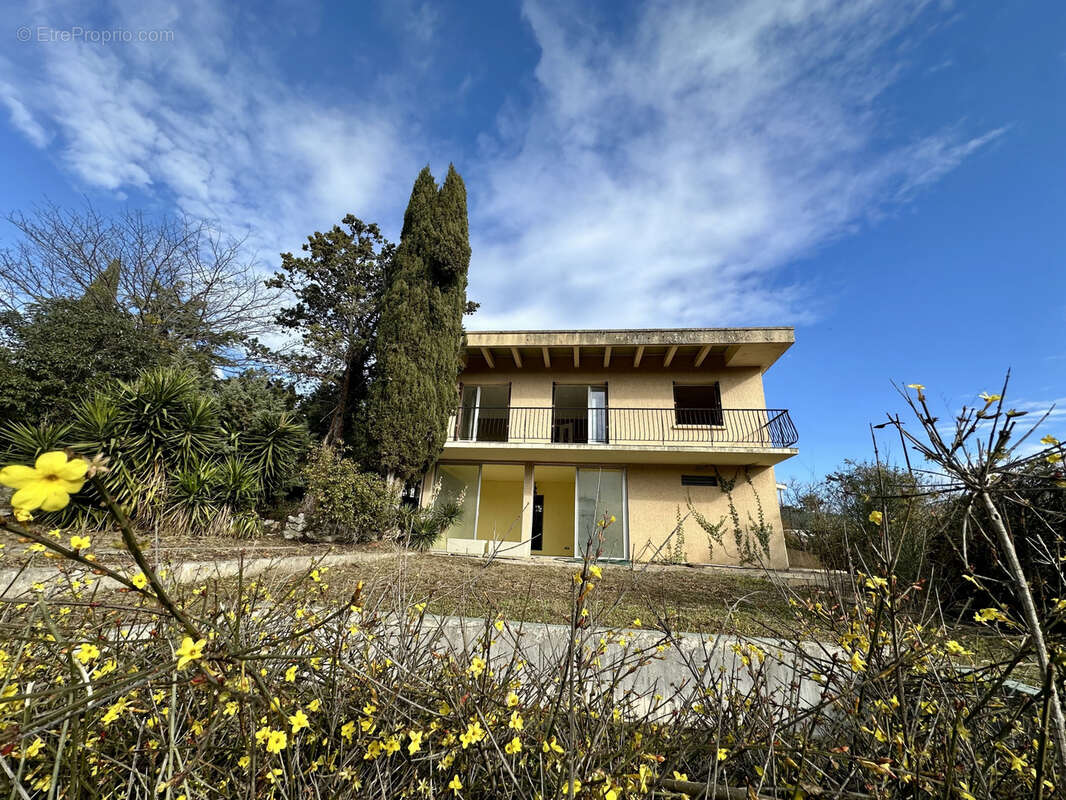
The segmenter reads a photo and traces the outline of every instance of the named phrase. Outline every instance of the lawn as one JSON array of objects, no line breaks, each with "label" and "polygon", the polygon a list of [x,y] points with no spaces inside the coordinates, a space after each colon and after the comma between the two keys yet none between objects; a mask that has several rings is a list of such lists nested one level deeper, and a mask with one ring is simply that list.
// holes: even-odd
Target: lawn
[{"label": "lawn", "polygon": [[[334,567],[322,578],[337,601],[348,597],[360,580],[367,596],[389,600],[400,592],[414,602],[426,601],[428,612],[444,615],[457,615],[568,624],[575,576],[579,564],[551,561],[526,562],[484,561],[468,557],[431,554],[399,554],[362,563]],[[731,629],[750,634],[767,634],[774,630],[794,630],[796,625],[784,590],[760,575],[728,575],[712,570],[678,567],[606,565],[591,598],[598,623],[628,627],[640,619],[641,625],[695,632],[715,632]]]}]

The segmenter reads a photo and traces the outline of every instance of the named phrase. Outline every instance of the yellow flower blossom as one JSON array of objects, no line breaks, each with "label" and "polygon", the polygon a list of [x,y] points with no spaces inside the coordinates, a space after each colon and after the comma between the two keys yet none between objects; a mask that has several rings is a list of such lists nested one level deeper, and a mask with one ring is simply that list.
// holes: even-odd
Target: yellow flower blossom
[{"label": "yellow flower blossom", "polygon": [[518,736],[514,736],[504,747],[505,752],[510,755],[514,755],[521,751],[522,747],[520,739]]},{"label": "yellow flower blossom", "polygon": [[590,566],[588,570],[589,574],[596,578],[597,580],[602,579],[602,568],[595,564]]},{"label": "yellow flower blossom", "polygon": [[277,754],[286,748],[288,742],[286,732],[279,730],[271,730],[268,735],[266,742],[266,748],[268,752]]},{"label": "yellow flower blossom", "polygon": [[876,510],[871,512],[868,518],[870,522],[874,523],[876,525],[880,525],[883,519],[883,515],[881,511]]},{"label": "yellow flower blossom", "polygon": [[142,573],[138,573],[132,577],[131,581],[135,587],[139,589],[143,589],[147,586],[149,582],[146,576]]},{"label": "yellow flower blossom", "polygon": [[297,709],[296,713],[288,717],[288,720],[291,726],[291,730],[294,735],[303,729],[309,727],[309,720],[305,713],[302,709]]},{"label": "yellow flower blossom", "polygon": [[206,643],[206,639],[200,639],[194,643],[191,637],[185,636],[176,654],[178,656],[177,669],[182,669],[188,664],[202,658],[202,653]]},{"label": "yellow flower blossom", "polygon": [[550,741],[544,741],[542,744],[542,749],[544,753],[554,752],[559,755],[563,754],[564,750],[557,742],[556,737],[553,736]]},{"label": "yellow flower blossom", "polygon": [[511,715],[508,727],[511,729],[519,731],[523,730],[524,726],[524,719],[518,711],[514,711]]},{"label": "yellow flower blossom", "polygon": [[36,757],[44,745],[44,741],[40,737],[36,737],[33,743],[32,743],[25,749],[24,754],[27,758],[32,758]]},{"label": "yellow flower blossom", "polygon": [[284,677],[286,682],[295,682],[297,672],[297,668],[294,664],[287,669]]},{"label": "yellow flower blossom", "polygon": [[341,737],[347,741],[351,741],[355,731],[355,723],[352,721],[348,721],[341,726]]},{"label": "yellow flower blossom", "polygon": [[69,459],[63,451],[52,451],[43,454],[37,458],[34,467],[11,465],[0,470],[0,483],[16,490],[11,499],[13,509],[29,512],[39,508],[47,512],[60,510],[69,504],[71,494],[80,491],[84,483],[88,463],[80,458]]},{"label": "yellow flower blossom", "polygon": [[90,643],[86,643],[78,646],[74,652],[75,658],[84,665],[87,664],[99,656],[101,652],[98,647]]},{"label": "yellow flower blossom", "polygon": [[72,535],[70,539],[70,547],[74,550],[79,550],[88,549],[91,545],[91,538],[87,536]]},{"label": "yellow flower blossom", "polygon": [[484,672],[486,665],[485,660],[479,656],[474,656],[471,660],[467,672],[477,678]]},{"label": "yellow flower blossom", "polygon": [[1041,438],[1040,443],[1051,446],[1057,445],[1060,443],[1057,438],[1049,434]]},{"label": "yellow flower blossom", "polygon": [[321,707],[321,702],[319,698],[315,698],[309,703],[307,707],[309,711],[314,712],[318,712]]},{"label": "yellow flower blossom", "polygon": [[507,707],[512,708],[519,704],[519,699],[517,694],[513,690],[506,695],[505,703]]},{"label": "yellow flower blossom", "polygon": [[422,731],[417,731],[413,730],[409,732],[409,736],[408,753],[413,754],[421,750],[421,744],[424,734]]},{"label": "yellow flower blossom", "polygon": [[463,787],[462,783],[458,775],[456,773],[448,784],[448,788],[452,789],[454,794],[458,794]]},{"label": "yellow flower blossom", "polygon": [[1001,399],[1001,395],[995,394],[990,394],[986,392],[982,392],[978,397],[983,400],[986,404],[990,404],[995,402]]},{"label": "yellow flower blossom", "polygon": [[718,747],[716,758],[718,762],[724,761],[728,758],[729,752],[728,748],[724,748]]}]

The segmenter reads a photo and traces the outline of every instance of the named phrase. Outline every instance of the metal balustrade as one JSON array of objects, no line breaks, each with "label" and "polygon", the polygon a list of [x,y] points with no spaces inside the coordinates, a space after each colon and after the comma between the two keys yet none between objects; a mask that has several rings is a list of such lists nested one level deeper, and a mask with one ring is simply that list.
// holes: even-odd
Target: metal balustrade
[{"label": "metal balustrade", "polygon": [[451,420],[450,441],[621,445],[648,443],[698,445],[726,445],[783,448],[795,446],[799,436],[787,410],[779,409],[538,407],[471,407],[460,407]]}]

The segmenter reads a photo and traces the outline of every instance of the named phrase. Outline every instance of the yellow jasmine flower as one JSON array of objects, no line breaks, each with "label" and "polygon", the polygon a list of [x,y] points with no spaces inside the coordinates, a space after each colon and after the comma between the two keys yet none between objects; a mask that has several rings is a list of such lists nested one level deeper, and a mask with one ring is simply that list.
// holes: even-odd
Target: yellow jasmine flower
[{"label": "yellow jasmine flower", "polygon": [[74,652],[75,658],[84,665],[95,659],[100,655],[100,651],[98,647],[90,643],[86,643],[78,646]]},{"label": "yellow jasmine flower", "polygon": [[409,732],[409,737],[410,741],[408,745],[408,750],[411,755],[421,750],[421,744],[424,734],[422,731],[417,731],[413,730]]},{"label": "yellow jasmine flower", "polygon": [[33,743],[26,748],[24,752],[25,756],[29,758],[35,758],[44,745],[44,741],[40,737],[36,737]]},{"label": "yellow jasmine flower", "polygon": [[468,673],[472,674],[475,678],[480,676],[484,672],[486,665],[485,660],[479,656],[474,656],[471,660],[470,664],[468,668]]},{"label": "yellow jasmine flower", "polygon": [[519,731],[523,730],[524,726],[524,719],[518,711],[514,711],[511,715],[508,727],[511,729]]},{"label": "yellow jasmine flower", "polygon": [[505,702],[506,706],[512,708],[519,704],[519,699],[517,694],[513,691],[510,691],[506,697]]},{"label": "yellow jasmine flower", "polygon": [[400,740],[395,736],[391,736],[383,743],[383,749],[387,756],[399,751],[400,747],[401,747]]},{"label": "yellow jasmine flower", "polygon": [[858,650],[852,652],[850,660],[850,665],[853,671],[858,672],[865,669],[865,663]]},{"label": "yellow jasmine flower", "polygon": [[458,775],[456,773],[448,784],[448,788],[452,789],[454,794],[458,794],[463,787],[462,783]]},{"label": "yellow jasmine flower", "polygon": [[949,653],[956,655],[971,655],[972,651],[966,650],[961,644],[954,640],[949,640],[946,644],[946,648]]},{"label": "yellow jasmine flower", "polygon": [[990,394],[986,392],[982,392],[978,398],[984,400],[986,404],[990,404],[997,401],[1001,399],[1001,395],[995,394]]},{"label": "yellow jasmine flower", "polygon": [[1060,444],[1059,440],[1055,437],[1049,434],[1042,437],[1040,441],[1042,444],[1054,446]]},{"label": "yellow jasmine flower", "polygon": [[314,712],[318,712],[321,706],[320,698],[315,698],[309,703],[307,707],[309,711]]},{"label": "yellow jasmine flower", "polygon": [[556,737],[553,736],[550,741],[544,741],[542,744],[542,749],[544,753],[549,753],[554,751],[555,753],[560,755],[564,753],[564,749],[557,743]]},{"label": "yellow jasmine flower", "polygon": [[507,754],[512,755],[516,754],[521,751],[522,747],[521,742],[518,736],[514,736],[505,746],[504,749]]},{"label": "yellow jasmine flower", "polygon": [[295,665],[290,667],[286,670],[285,676],[285,681],[290,682],[295,682],[297,672],[297,668]]},{"label": "yellow jasmine flower", "polygon": [[91,538],[88,536],[83,536],[73,535],[70,539],[70,547],[74,550],[80,550],[89,548],[91,545]]},{"label": "yellow jasmine flower", "polygon": [[310,727],[308,718],[302,709],[298,709],[295,714],[289,716],[288,719],[291,725],[291,730],[294,735],[304,728]]},{"label": "yellow jasmine flower", "polygon": [[268,752],[277,754],[286,748],[288,742],[286,732],[278,730],[271,730],[268,735],[266,744],[266,748]]},{"label": "yellow jasmine flower", "polygon": [[143,589],[147,586],[149,582],[146,576],[142,573],[139,573],[132,577],[131,581],[135,587],[139,589]]},{"label": "yellow jasmine flower", "polygon": [[594,564],[589,567],[589,574],[596,578],[598,580],[602,578],[602,568]]},{"label": "yellow jasmine flower", "polygon": [[881,524],[883,517],[882,512],[876,510],[871,512],[868,518],[870,521],[877,525]]},{"label": "yellow jasmine flower", "polygon": [[348,721],[341,726],[341,736],[347,741],[351,741],[355,731],[355,723],[352,721]]},{"label": "yellow jasmine flower", "polygon": [[178,656],[177,669],[182,669],[188,664],[202,658],[202,653],[206,643],[206,639],[200,639],[194,643],[191,637],[187,636],[183,638],[181,645],[178,649],[176,655]]},{"label": "yellow jasmine flower", "polygon": [[11,499],[12,507],[27,513],[39,508],[47,512],[60,510],[69,504],[71,494],[81,491],[88,465],[81,457],[68,460],[66,453],[61,451],[52,451],[43,454],[36,459],[35,466],[11,465],[0,470],[0,483],[16,490]]}]

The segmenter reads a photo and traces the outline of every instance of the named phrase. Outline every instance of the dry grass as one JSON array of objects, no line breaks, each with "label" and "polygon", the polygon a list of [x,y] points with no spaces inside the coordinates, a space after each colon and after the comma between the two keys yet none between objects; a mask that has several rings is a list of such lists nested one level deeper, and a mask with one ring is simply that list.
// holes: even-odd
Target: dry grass
[{"label": "dry grass", "polygon": [[[509,620],[569,624],[573,578],[580,565],[548,561],[530,562],[485,562],[472,558],[429,554],[401,556],[331,569],[325,579],[332,595],[338,598],[348,595],[361,579],[373,596],[393,593],[402,579],[406,595],[426,599],[429,612],[442,615],[503,616]],[[730,627],[754,635],[792,626],[792,613],[782,589],[764,577],[729,575],[707,570],[679,568],[603,566],[603,578],[597,582],[598,619],[607,625],[630,626],[638,618],[642,625],[696,632],[717,632]]]}]

